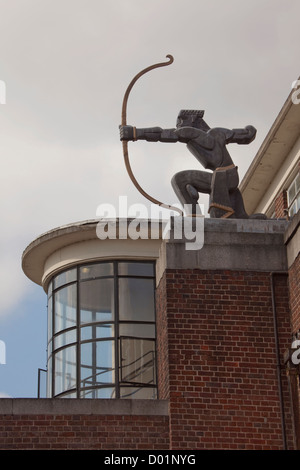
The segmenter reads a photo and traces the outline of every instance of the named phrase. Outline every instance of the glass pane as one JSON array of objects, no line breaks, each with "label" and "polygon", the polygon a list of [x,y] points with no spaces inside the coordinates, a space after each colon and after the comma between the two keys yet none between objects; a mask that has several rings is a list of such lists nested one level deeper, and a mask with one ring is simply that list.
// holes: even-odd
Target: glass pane
[{"label": "glass pane", "polygon": [[91,326],[83,327],[81,329],[81,341],[95,339],[114,337],[114,325],[112,324],[96,324]]},{"label": "glass pane", "polygon": [[49,358],[47,368],[47,398],[52,398],[52,358],[53,357]]},{"label": "glass pane", "polygon": [[124,275],[145,276],[154,276],[154,267],[153,263],[146,263],[136,262],[138,263],[130,262],[132,263],[126,262],[120,262],[118,265],[118,271],[119,275]]},{"label": "glass pane", "polygon": [[97,280],[85,281],[80,283],[80,315],[81,323],[86,323],[104,321],[111,321],[114,317],[114,279],[99,279]]},{"label": "glass pane", "polygon": [[71,346],[60,351],[55,354],[55,395],[76,387],[76,346]]},{"label": "glass pane", "polygon": [[120,380],[124,382],[150,384],[156,384],[155,367],[155,342],[152,340],[129,338],[120,338],[120,354],[121,358],[120,362],[121,368],[121,376]]},{"label": "glass pane", "polygon": [[52,296],[51,296],[48,301],[48,337],[48,342],[50,341],[53,333],[52,330],[53,316],[52,307],[53,301]]},{"label": "glass pane", "polygon": [[291,185],[289,189],[288,190],[288,203],[290,204],[293,200],[296,194],[296,189],[295,180]]},{"label": "glass pane", "polygon": [[120,320],[135,321],[154,321],[154,281],[150,279],[121,278],[119,281],[119,316]]},{"label": "glass pane", "polygon": [[82,390],[80,393],[80,398],[90,398],[107,399],[111,399],[116,397],[115,393],[115,389],[111,387],[109,388],[104,387],[104,388]]},{"label": "glass pane", "polygon": [[121,387],[120,390],[120,398],[127,399],[156,399],[157,397],[157,392],[156,388],[148,387]]},{"label": "glass pane", "polygon": [[144,324],[120,323],[119,328],[120,337],[121,336],[128,336],[142,338],[155,338],[155,325],[153,324]]},{"label": "glass pane", "polygon": [[296,185],[296,191],[299,192],[300,190],[300,175],[298,172],[298,176],[297,174],[295,181]]},{"label": "glass pane", "polygon": [[69,270],[64,272],[60,274],[55,277],[53,282],[54,284],[53,288],[55,289],[61,286],[70,282],[76,281],[77,277],[77,272],[76,268]]},{"label": "glass pane", "polygon": [[297,202],[296,199],[290,208],[289,213],[290,217],[292,217],[296,214],[297,210]]},{"label": "glass pane", "polygon": [[55,326],[55,333],[62,330],[76,325],[76,285],[74,284],[61,289],[54,294],[54,304]]},{"label": "glass pane", "polygon": [[112,276],[113,274],[113,263],[102,263],[98,264],[94,264],[80,267],[80,278],[83,279],[100,277],[107,276]]},{"label": "glass pane", "polygon": [[114,341],[106,340],[108,341],[100,341],[81,344],[81,387],[87,387],[110,383],[114,383],[114,370],[115,364]]},{"label": "glass pane", "polygon": [[77,339],[76,330],[75,328],[64,333],[62,333],[54,337],[54,348],[57,349],[68,344],[76,342]]}]

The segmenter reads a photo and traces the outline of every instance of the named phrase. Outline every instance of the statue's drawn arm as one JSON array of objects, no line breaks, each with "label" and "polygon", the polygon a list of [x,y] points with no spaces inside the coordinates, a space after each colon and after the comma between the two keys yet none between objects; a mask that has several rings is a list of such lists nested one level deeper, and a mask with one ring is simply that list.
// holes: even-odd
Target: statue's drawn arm
[{"label": "statue's drawn arm", "polygon": [[256,135],[256,130],[253,126],[249,125],[244,128],[239,128],[230,130],[226,129],[221,130],[225,132],[226,142],[227,143],[248,144],[250,143],[255,139]]}]

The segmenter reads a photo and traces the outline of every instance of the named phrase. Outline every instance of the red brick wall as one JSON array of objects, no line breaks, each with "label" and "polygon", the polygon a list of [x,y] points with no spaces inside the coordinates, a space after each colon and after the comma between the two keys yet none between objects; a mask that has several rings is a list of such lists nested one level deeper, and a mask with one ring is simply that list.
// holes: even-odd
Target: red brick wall
[{"label": "red brick wall", "polygon": [[160,287],[156,293],[156,301],[157,309],[156,313],[157,335],[157,367],[158,395],[159,399],[169,399],[169,361],[168,338],[168,326],[167,315],[166,276],[163,276],[160,283]]},{"label": "red brick wall", "polygon": [[297,332],[300,328],[300,253],[289,270],[289,283],[290,299],[290,303],[292,322],[292,331]]},{"label": "red brick wall", "polygon": [[[172,449],[283,449],[282,435],[272,308],[271,278],[269,273],[186,270],[167,270],[158,289],[158,299],[166,293],[167,300],[161,303],[161,311],[157,311],[160,319],[164,316],[168,325],[167,346],[169,357],[168,378],[164,369],[165,377],[160,378],[161,385],[169,378],[170,420],[170,444]],[[285,276],[276,276],[275,281],[276,304],[281,358],[290,341],[290,330],[287,280]],[[293,448],[291,410],[286,376],[282,369],[284,405],[288,448]],[[158,327],[158,344],[163,343]]]},{"label": "red brick wall", "polygon": [[[298,333],[297,337],[299,338],[300,328],[300,253],[292,265],[289,270],[289,283],[290,305],[291,314],[292,330],[294,334]],[[297,449],[300,449],[300,394],[299,377],[292,375],[290,377],[292,390],[293,390],[294,409],[295,419],[295,432],[297,445]]]},{"label": "red brick wall", "polygon": [[87,415],[44,415],[0,415],[0,450],[9,449],[37,449],[51,450],[74,449],[110,449],[114,450],[123,449],[168,449],[169,443],[168,418],[160,416],[119,416]]},{"label": "red brick wall", "polygon": [[285,218],[287,214],[286,215],[285,210],[287,210],[288,206],[287,197],[287,193],[286,191],[282,191],[277,197],[275,201],[275,214],[276,218]]}]

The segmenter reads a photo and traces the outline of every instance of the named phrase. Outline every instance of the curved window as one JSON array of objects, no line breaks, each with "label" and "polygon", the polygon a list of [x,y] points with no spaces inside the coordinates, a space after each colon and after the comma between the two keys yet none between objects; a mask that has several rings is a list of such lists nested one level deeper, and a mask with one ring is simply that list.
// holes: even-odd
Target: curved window
[{"label": "curved window", "polygon": [[114,261],[86,264],[60,273],[50,281],[48,292],[48,397],[93,398],[157,398],[155,343],[155,283],[153,262],[135,262]]}]

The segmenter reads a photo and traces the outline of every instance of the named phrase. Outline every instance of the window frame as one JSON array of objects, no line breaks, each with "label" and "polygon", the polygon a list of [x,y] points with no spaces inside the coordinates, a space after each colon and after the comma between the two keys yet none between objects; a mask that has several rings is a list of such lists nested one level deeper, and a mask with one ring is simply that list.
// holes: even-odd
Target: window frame
[{"label": "window frame", "polygon": [[[287,193],[288,213],[290,217],[292,217],[297,214],[300,208],[299,200],[300,194],[300,175],[299,170],[289,185],[287,189]],[[294,184],[295,186],[295,195],[290,200],[290,194],[289,194],[293,186]],[[296,208],[295,212],[292,213],[292,208],[295,203],[296,203]],[[298,184],[298,189],[297,187]]]},{"label": "window frame", "polygon": [[[86,398],[90,393],[94,399],[102,388],[113,391],[111,398],[121,398],[120,390],[128,386],[137,390],[132,393],[132,397],[143,388],[153,388],[153,398],[157,398],[157,357],[155,291],[155,260],[135,260],[119,259],[111,260],[105,260],[83,263],[69,267],[53,276],[48,286],[48,315],[52,317],[48,318],[47,361],[48,365],[47,382],[47,397],[67,397]],[[154,357],[153,372],[154,381],[150,384],[122,382],[122,374],[120,357],[121,343],[120,328],[120,324],[127,324],[154,325],[154,336],[150,338],[143,336],[131,336],[135,340],[153,340],[153,353]],[[151,279],[153,284],[153,321],[139,321],[119,320],[119,282],[120,278]],[[113,279],[113,302],[114,314],[111,320],[82,323],[80,317],[82,308],[80,296],[80,286],[85,282],[101,279]],[[114,351],[112,367],[112,381],[102,385],[97,384],[97,377],[95,384],[88,387],[82,387],[83,382],[81,370],[84,367],[97,368],[97,361],[90,364],[81,364],[82,360],[81,353],[82,345],[90,343],[93,350],[98,348],[96,344],[101,341],[112,341]],[[55,382],[56,378],[55,363],[56,354],[69,347],[75,345],[76,351],[76,376],[75,387],[55,394]],[[58,291],[75,284],[75,299],[71,298],[76,306],[76,325],[57,331],[55,329],[55,295]],[[152,274],[119,274],[119,267],[121,263],[135,264],[148,264],[152,266]],[[112,274],[87,277],[80,276],[81,268],[107,263],[112,264]],[[111,325],[111,336],[95,338],[92,334],[90,339],[82,339],[82,328],[90,327],[96,329],[105,325]],[[76,268],[76,278],[55,288],[55,278],[61,276]],[[56,348],[55,343],[58,338],[68,337],[66,333],[75,330],[76,341],[64,344]]]}]

